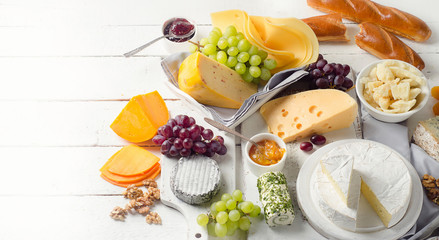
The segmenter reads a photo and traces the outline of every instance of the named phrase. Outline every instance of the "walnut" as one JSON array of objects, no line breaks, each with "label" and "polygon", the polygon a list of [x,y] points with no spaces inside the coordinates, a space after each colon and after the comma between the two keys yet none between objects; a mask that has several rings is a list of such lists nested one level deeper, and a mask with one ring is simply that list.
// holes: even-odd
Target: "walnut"
[{"label": "walnut", "polygon": [[437,179],[436,180],[436,186],[439,187],[439,178]]},{"label": "walnut", "polygon": [[161,218],[160,217],[157,212],[150,212],[146,217],[146,222],[149,224],[162,224]]},{"label": "walnut", "polygon": [[153,199],[158,200],[160,199],[160,190],[156,188],[150,187],[148,187],[148,192]]},{"label": "walnut", "polygon": [[125,220],[127,214],[127,210],[124,209],[118,206],[117,206],[111,211],[110,216],[110,217],[116,220],[123,221]]},{"label": "walnut", "polygon": [[122,193],[125,198],[131,199],[135,199],[142,196],[143,195],[143,191],[135,186],[134,184],[130,185],[129,185],[126,190]]},{"label": "walnut", "polygon": [[422,184],[426,189],[431,188],[435,188],[436,186],[436,181],[435,183],[436,179],[435,178],[427,174],[426,173],[423,177]]},{"label": "walnut", "polygon": [[143,181],[143,185],[147,188],[150,187],[157,188],[157,182],[154,182],[156,181],[149,179],[147,179]]},{"label": "walnut", "polygon": [[433,200],[439,198],[439,189],[435,188],[431,189],[430,189],[427,194],[428,198],[431,200]]}]

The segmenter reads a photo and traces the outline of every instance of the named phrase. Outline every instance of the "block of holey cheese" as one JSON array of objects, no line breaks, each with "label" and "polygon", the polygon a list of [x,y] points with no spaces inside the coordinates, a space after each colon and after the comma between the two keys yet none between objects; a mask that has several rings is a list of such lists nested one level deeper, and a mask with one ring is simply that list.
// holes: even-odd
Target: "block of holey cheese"
[{"label": "block of holey cheese", "polygon": [[430,156],[439,161],[439,116],[437,116],[432,118],[419,122],[413,134],[413,138],[416,144],[425,150]]},{"label": "block of holey cheese", "polygon": [[358,107],[356,101],[346,93],[339,90],[331,89],[318,89],[303,92],[275,99],[266,103],[261,107],[260,112],[268,126],[268,130],[272,133],[282,138],[285,142],[289,142],[306,137],[314,133],[320,134],[339,129],[348,127],[352,124],[356,117]]}]

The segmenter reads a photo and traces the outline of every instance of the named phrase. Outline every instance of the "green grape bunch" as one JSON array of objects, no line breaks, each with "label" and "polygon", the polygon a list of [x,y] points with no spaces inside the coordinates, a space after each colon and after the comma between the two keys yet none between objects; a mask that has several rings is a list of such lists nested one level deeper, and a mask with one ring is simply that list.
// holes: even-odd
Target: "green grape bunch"
[{"label": "green grape bunch", "polygon": [[226,28],[223,33],[219,28],[215,27],[212,29],[207,37],[200,40],[198,45],[191,45],[190,51],[193,52],[200,51],[201,53],[234,70],[247,82],[258,84],[262,81],[268,81],[272,76],[270,71],[277,67],[277,62],[273,59],[268,59],[268,53],[261,49],[253,45],[244,37],[243,33],[237,31],[237,29],[232,25]]},{"label": "green grape bunch", "polygon": [[221,196],[221,200],[212,203],[210,207],[210,213],[197,215],[197,223],[201,226],[206,226],[208,231],[209,235],[219,237],[230,236],[234,235],[237,229],[240,229],[244,231],[248,231],[251,225],[250,218],[258,217],[261,213],[261,208],[250,201],[244,201],[242,192],[238,189],[231,192],[233,194],[225,193]]}]

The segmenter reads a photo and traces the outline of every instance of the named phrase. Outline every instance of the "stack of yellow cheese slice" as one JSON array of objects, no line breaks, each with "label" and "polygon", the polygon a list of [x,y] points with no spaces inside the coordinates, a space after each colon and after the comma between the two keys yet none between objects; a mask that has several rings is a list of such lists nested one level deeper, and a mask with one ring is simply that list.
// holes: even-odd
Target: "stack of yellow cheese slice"
[{"label": "stack of yellow cheese slice", "polygon": [[303,66],[315,62],[318,57],[319,49],[318,40],[315,34],[309,26],[299,19],[293,18],[277,18],[254,16],[249,16],[246,12],[239,10],[229,10],[220,12],[212,13],[211,17],[213,25],[223,30],[230,25],[234,25],[238,31],[243,33],[252,44],[265,51],[269,54],[269,58],[274,58],[277,62],[277,67],[272,71],[275,73],[287,69]]}]

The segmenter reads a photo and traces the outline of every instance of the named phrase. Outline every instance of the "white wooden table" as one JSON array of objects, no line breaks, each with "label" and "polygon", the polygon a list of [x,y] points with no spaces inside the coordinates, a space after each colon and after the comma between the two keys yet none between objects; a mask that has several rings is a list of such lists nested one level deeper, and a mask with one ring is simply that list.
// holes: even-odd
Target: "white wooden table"
[{"label": "white wooden table", "polygon": [[[201,33],[207,33],[210,28],[210,12],[231,9],[242,9],[253,15],[303,18],[323,14],[305,5],[307,0],[281,0],[268,2],[260,0],[175,1],[167,0],[158,1],[138,0],[125,1],[105,0],[58,0],[0,0],[0,222],[0,239],[185,239],[187,227],[184,218],[176,211],[159,203],[154,209],[162,216],[163,225],[148,225],[141,215],[129,216],[125,222],[115,221],[108,216],[114,205],[125,206],[126,200],[120,195],[123,189],[103,181],[99,176],[99,169],[114,152],[128,143],[112,132],[109,125],[132,96],[156,90],[164,97],[169,108],[173,114],[191,107],[183,104],[163,83],[167,79],[160,66],[161,59],[169,54],[160,42],[131,58],[124,58],[122,54],[160,35],[162,22],[170,17],[185,16],[195,20]],[[439,85],[439,46],[438,41],[439,23],[438,0],[402,1],[380,0],[376,2],[396,7],[411,13],[426,21],[434,33],[426,43],[417,43],[404,39],[402,40],[417,51],[426,63],[425,74],[430,80],[430,87]],[[353,69],[357,71],[376,58],[356,46],[353,37],[359,30],[356,24],[345,21],[351,41],[347,43],[321,43],[320,52],[330,61],[350,64]],[[408,121],[411,130],[418,120],[432,116],[431,108],[436,101],[431,98],[422,112]],[[302,239],[306,236],[322,238],[308,226],[290,239]]]}]

